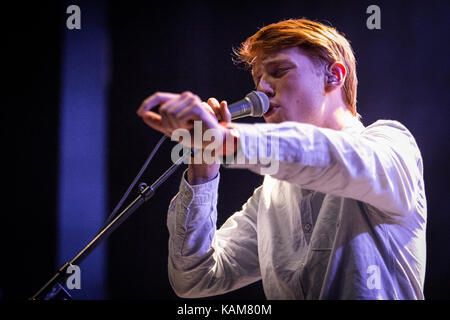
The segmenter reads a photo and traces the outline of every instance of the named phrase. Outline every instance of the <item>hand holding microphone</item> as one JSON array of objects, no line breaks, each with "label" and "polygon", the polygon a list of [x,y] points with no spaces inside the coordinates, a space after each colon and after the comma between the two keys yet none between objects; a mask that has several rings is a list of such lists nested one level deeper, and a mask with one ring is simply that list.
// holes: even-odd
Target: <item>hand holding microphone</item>
[{"label": "hand holding microphone", "polygon": [[[138,109],[137,113],[147,125],[171,137],[173,131],[182,128],[189,130],[192,134],[194,120],[201,120],[203,129],[209,129],[216,128],[222,135],[222,141],[227,141],[230,137],[230,130],[219,124],[218,121],[222,121],[228,123],[233,119],[240,118],[246,116],[262,116],[269,108],[269,98],[262,92],[253,91],[243,99],[228,106],[225,101],[219,102],[214,98],[210,98],[206,103],[201,101],[199,97],[189,92],[178,94],[157,92],[145,100]],[[188,182],[192,185],[204,183],[214,178],[217,174],[221,165],[217,163],[211,164],[191,164],[188,165],[187,178]],[[159,113],[151,111],[154,107],[160,105]]]},{"label": "hand holding microphone", "polygon": [[[174,130],[181,129],[193,130],[194,125],[194,121],[201,121],[203,132],[209,129],[217,130],[223,134],[224,139],[227,129],[220,125],[218,121],[230,122],[233,119],[249,116],[260,117],[269,109],[269,99],[264,93],[257,91],[253,91],[241,100],[228,106],[225,101],[219,102],[214,98],[210,98],[206,103],[201,101],[199,97],[190,92],[185,92],[181,94],[158,92],[152,95],[143,102],[137,112],[137,113],[147,125],[171,137]],[[160,105],[159,113],[150,110],[159,105]]]}]

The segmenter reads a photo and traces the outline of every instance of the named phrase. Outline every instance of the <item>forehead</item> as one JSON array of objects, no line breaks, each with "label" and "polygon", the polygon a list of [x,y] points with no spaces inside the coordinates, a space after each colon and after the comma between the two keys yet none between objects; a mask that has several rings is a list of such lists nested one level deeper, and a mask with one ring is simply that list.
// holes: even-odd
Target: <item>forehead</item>
[{"label": "forehead", "polygon": [[292,48],[287,48],[268,54],[260,56],[255,58],[252,68],[252,74],[259,73],[265,68],[275,65],[283,63],[289,63],[297,65],[306,63],[311,62],[309,58],[304,51],[297,47],[290,47]]}]

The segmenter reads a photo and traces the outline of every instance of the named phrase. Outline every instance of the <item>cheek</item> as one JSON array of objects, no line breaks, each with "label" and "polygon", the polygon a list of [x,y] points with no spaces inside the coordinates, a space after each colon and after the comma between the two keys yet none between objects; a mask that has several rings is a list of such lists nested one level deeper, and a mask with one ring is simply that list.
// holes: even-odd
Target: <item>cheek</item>
[{"label": "cheek", "polygon": [[294,76],[288,76],[284,78],[283,78],[281,84],[280,82],[279,91],[280,95],[283,100],[287,100],[291,102],[302,99],[298,99],[303,95],[303,90],[302,86],[301,86],[298,78]]},{"label": "cheek", "polygon": [[284,112],[287,118],[294,121],[307,122],[314,117],[315,111],[321,103],[320,85],[317,83],[316,79],[302,80],[302,78],[297,76],[291,76],[283,79],[284,81],[280,87],[281,91],[279,92],[282,99],[282,104],[287,107]]},{"label": "cheek", "polygon": [[298,107],[300,107],[311,104],[311,95],[313,88],[309,84],[303,83],[296,77],[291,77],[291,79],[287,79],[283,87],[283,97],[289,101],[285,101],[291,104],[295,104]]}]

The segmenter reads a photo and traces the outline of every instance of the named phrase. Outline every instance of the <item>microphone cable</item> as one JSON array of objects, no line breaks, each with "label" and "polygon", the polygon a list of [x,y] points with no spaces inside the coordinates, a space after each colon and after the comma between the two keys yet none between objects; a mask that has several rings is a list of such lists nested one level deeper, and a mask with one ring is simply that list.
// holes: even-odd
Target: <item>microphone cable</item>
[{"label": "microphone cable", "polygon": [[99,232],[105,228],[114,218],[133,189],[147,168],[150,162],[160,147],[167,138],[167,135],[162,135],[164,136],[160,139],[147,158],[144,164],[134,179],[129,187],[115,207],[111,214],[109,215],[100,229]]}]

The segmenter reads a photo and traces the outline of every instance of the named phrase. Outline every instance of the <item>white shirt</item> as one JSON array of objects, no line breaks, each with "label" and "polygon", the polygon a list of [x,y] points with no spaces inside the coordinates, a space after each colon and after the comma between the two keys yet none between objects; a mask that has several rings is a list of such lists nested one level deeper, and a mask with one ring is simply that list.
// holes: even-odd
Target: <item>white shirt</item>
[{"label": "white shirt", "polygon": [[[179,192],[170,203],[167,223],[170,234],[169,245],[169,281],[178,296],[191,298],[223,294],[261,279],[266,297],[270,299],[424,299],[423,292],[426,257],[425,235],[426,225],[426,203],[421,155],[413,136],[403,125],[395,121],[380,120],[365,128],[359,122],[339,131],[293,122],[277,124],[236,124],[239,134],[238,157],[246,159],[246,164],[232,164],[227,167],[246,168],[259,174],[269,167],[266,160],[270,158],[276,169],[266,175],[263,183],[243,206],[241,211],[235,213],[216,231],[218,176],[213,180],[201,185],[190,185],[182,178]],[[267,155],[258,151],[255,142],[266,142]]]}]

